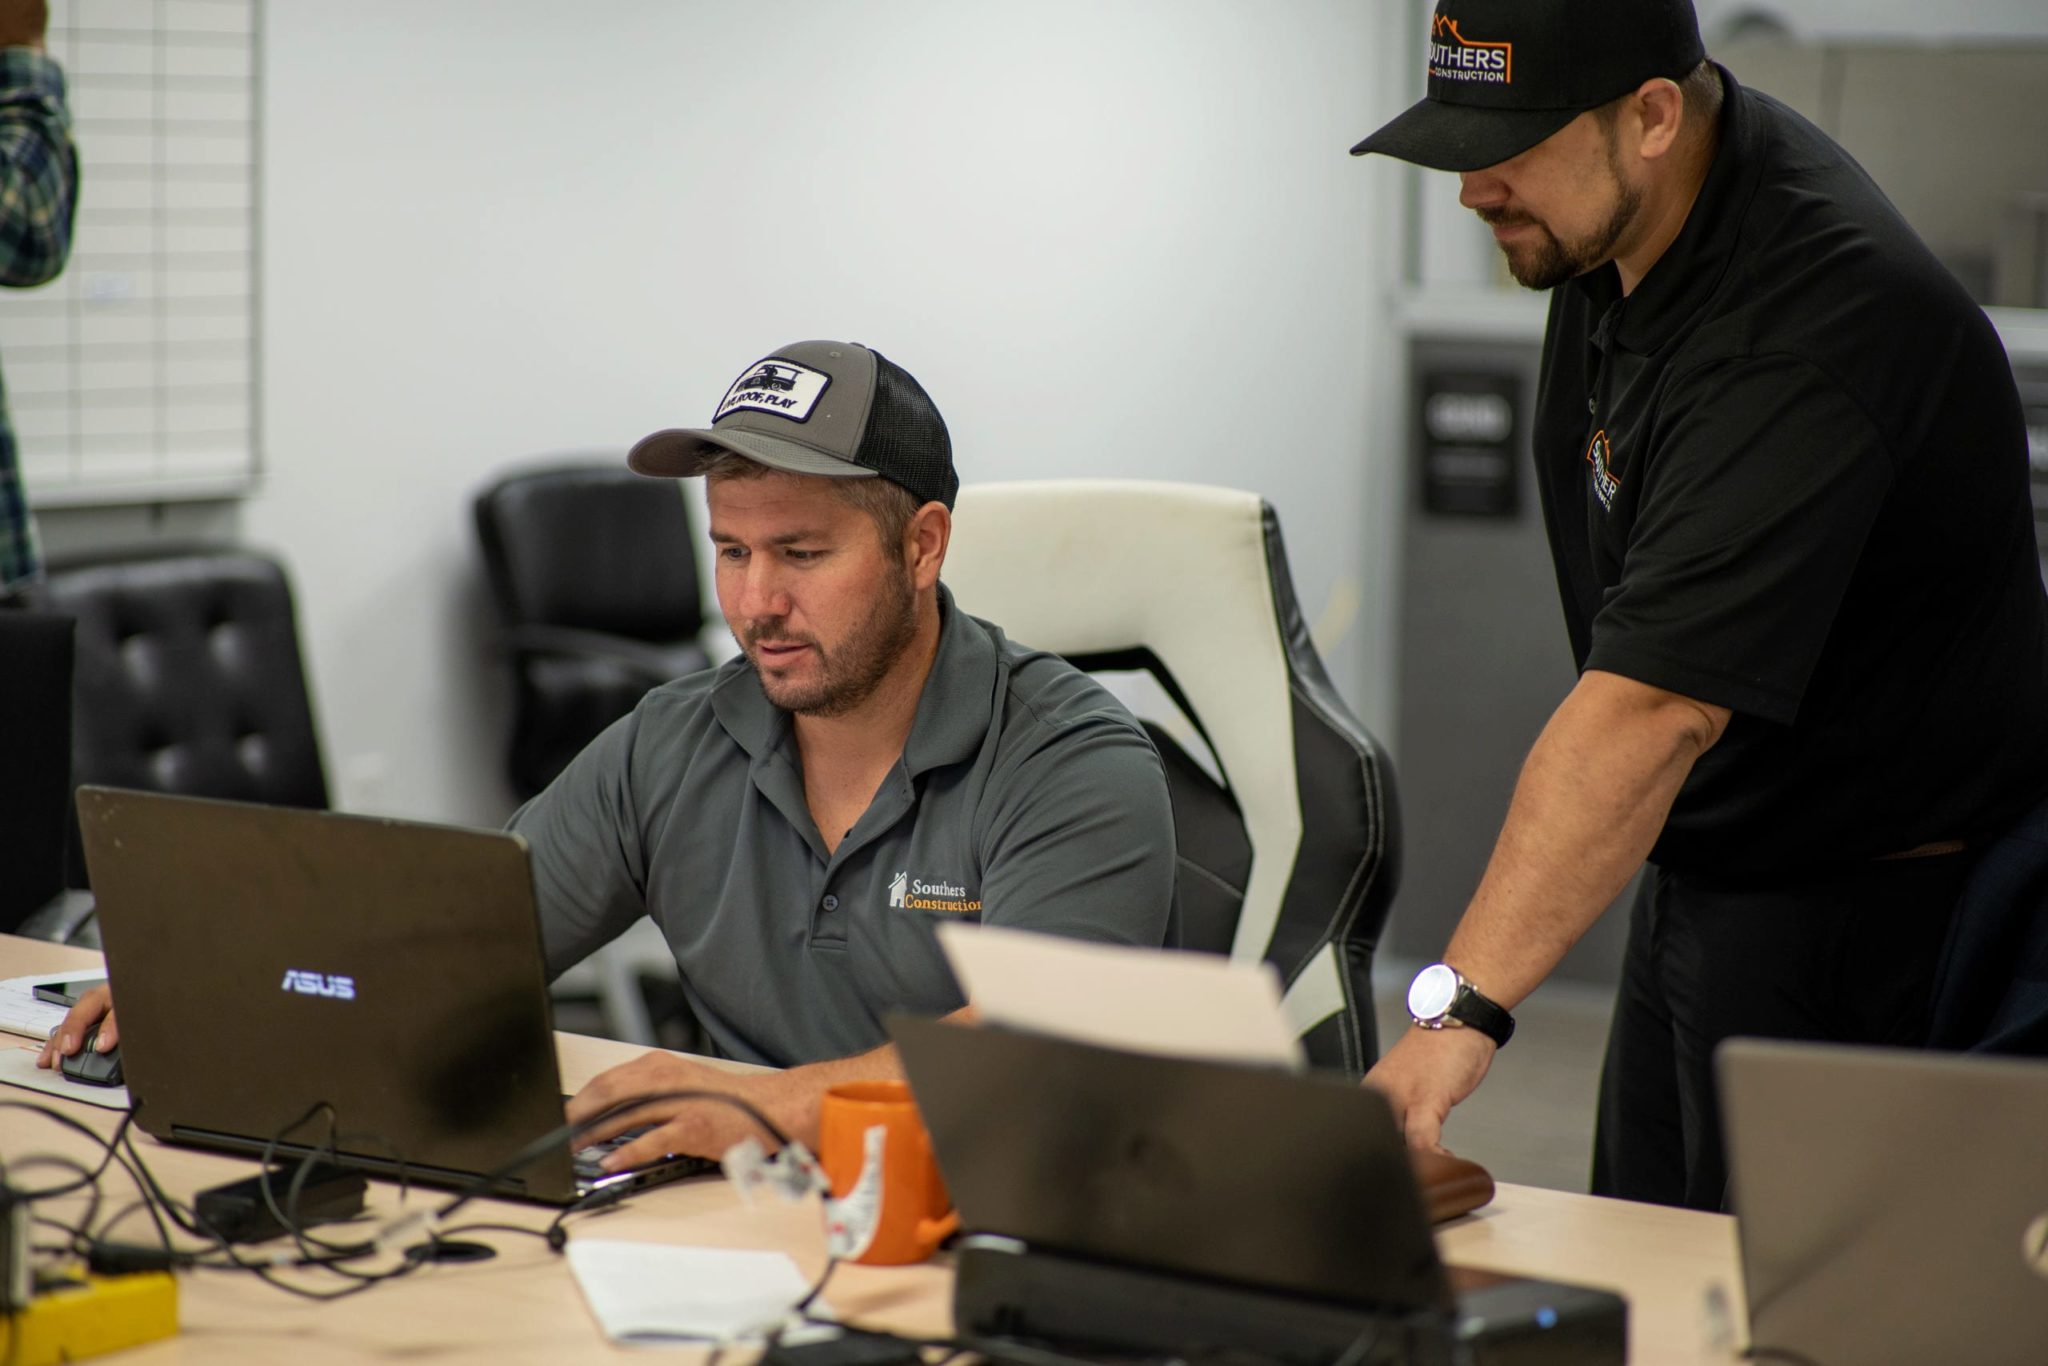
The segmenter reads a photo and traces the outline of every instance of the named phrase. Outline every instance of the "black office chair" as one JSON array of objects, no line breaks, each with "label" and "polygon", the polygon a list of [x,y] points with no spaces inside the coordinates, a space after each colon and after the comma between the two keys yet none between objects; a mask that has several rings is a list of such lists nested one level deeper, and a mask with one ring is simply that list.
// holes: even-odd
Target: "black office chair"
[{"label": "black office chair", "polygon": [[[1138,669],[1155,677],[1194,729],[1184,747],[1160,724],[1149,724],[1165,760],[1179,846],[1182,946],[1275,964],[1286,987],[1285,1005],[1313,1063],[1359,1075],[1378,1057],[1370,978],[1372,958],[1398,879],[1399,835],[1393,773],[1387,755],[1334,692],[1300,616],[1274,511],[1256,495],[1228,489],[1121,481],[1065,480],[963,487],[945,571],[959,607],[997,623],[1014,640],[1061,654],[1089,671]],[[1213,778],[1189,752],[1210,751],[1219,773]]]},{"label": "black office chair", "polygon": [[74,622],[68,617],[0,608],[0,852],[0,933],[14,933],[64,891],[70,787],[70,745]]},{"label": "black office chair", "polygon": [[591,739],[635,705],[650,688],[710,665],[699,639],[704,626],[691,517],[675,482],[633,475],[620,457],[527,469],[499,479],[474,499],[476,526],[514,677],[515,713],[507,767],[514,790],[523,801],[544,788]]},{"label": "black office chair", "polygon": [[[201,546],[55,561],[29,598],[40,610],[74,618],[77,624],[71,759],[72,781],[312,808],[328,806],[328,792],[301,658],[291,591],[281,565],[269,556],[243,549]],[[67,881],[76,888],[89,885],[74,829]]]}]

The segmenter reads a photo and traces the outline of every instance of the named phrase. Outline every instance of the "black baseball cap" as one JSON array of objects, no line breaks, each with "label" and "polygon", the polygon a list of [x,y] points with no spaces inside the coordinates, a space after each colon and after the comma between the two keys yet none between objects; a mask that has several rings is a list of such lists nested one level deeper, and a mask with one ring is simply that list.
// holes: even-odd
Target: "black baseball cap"
[{"label": "black baseball cap", "polygon": [[652,433],[630,448],[627,464],[638,473],[661,477],[691,477],[721,453],[732,453],[781,471],[835,478],[886,477],[920,500],[953,507],[959,484],[944,420],[924,390],[908,372],[862,344],[806,340],[783,348],[747,367],[727,390],[708,428],[677,428]]},{"label": "black baseball cap", "polygon": [[1438,170],[1476,171],[1507,161],[1552,135],[1581,113],[1622,96],[1651,78],[1681,78],[1706,59],[1692,0],[1439,0],[1429,29],[1426,97],[1350,149],[1353,156],[1377,152]]}]

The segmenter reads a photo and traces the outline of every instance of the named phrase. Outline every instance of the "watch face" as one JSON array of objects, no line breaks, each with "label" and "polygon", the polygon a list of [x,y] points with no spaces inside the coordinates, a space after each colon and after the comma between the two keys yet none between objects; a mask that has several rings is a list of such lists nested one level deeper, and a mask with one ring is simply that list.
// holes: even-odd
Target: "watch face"
[{"label": "watch face", "polygon": [[1423,969],[1414,979],[1409,990],[1408,1002],[1410,1015],[1418,1019],[1433,1019],[1441,1017],[1448,1011],[1456,993],[1458,981],[1456,972],[1446,964],[1438,963]]}]

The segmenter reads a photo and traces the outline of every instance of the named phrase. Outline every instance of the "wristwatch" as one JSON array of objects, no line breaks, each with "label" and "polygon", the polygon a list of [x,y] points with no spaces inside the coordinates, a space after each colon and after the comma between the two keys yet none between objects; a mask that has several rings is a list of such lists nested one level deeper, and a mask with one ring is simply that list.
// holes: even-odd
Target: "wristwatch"
[{"label": "wristwatch", "polygon": [[1445,963],[1439,962],[1422,969],[1412,981],[1408,994],[1408,1006],[1413,1023],[1423,1028],[1434,1029],[1461,1026],[1474,1028],[1490,1037],[1498,1047],[1504,1047],[1512,1036],[1515,1025],[1514,1017],[1505,1009],[1481,993],[1455,969]]}]

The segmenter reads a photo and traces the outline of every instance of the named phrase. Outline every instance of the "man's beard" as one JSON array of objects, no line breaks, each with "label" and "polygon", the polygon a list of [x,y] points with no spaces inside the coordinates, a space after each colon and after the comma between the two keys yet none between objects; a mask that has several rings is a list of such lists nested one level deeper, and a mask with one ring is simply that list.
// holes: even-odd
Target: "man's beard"
[{"label": "man's beard", "polygon": [[[780,623],[775,619],[751,625],[744,634],[735,630],[735,638],[754,665],[765,696],[779,708],[804,716],[831,717],[849,714],[868,699],[914,639],[917,629],[915,596],[908,573],[885,575],[870,611],[829,654],[813,638],[793,636],[776,629]],[[814,679],[803,682],[773,678],[763,667],[754,647],[760,639],[810,645],[818,663]]]},{"label": "man's beard", "polygon": [[1590,271],[1612,259],[1614,248],[1641,208],[1642,192],[1622,180],[1618,167],[1610,167],[1618,198],[1610,217],[1594,232],[1567,246],[1543,223],[1528,215],[1504,210],[1481,210],[1478,215],[1491,226],[1528,224],[1535,229],[1537,237],[1513,250],[1505,243],[1500,244],[1511,276],[1521,285],[1532,290],[1547,290]]}]

